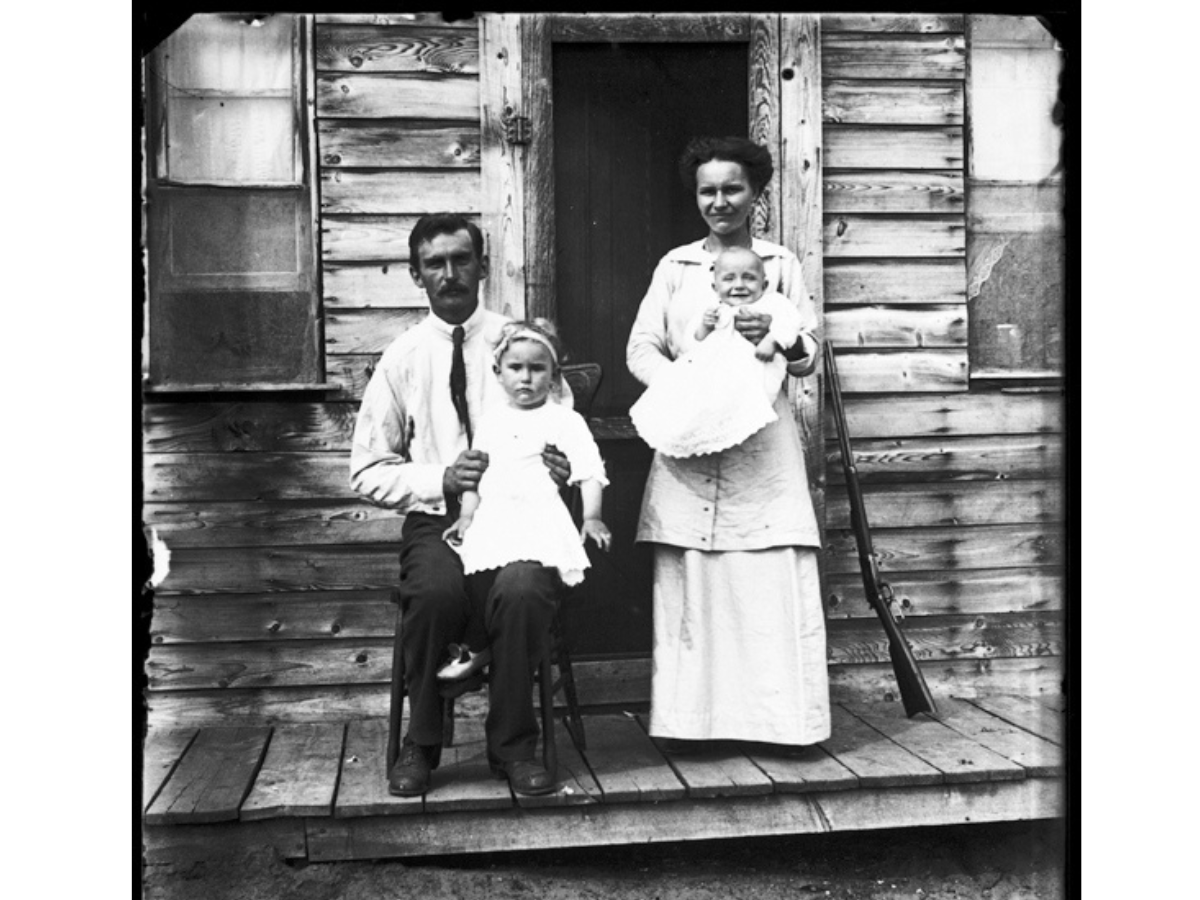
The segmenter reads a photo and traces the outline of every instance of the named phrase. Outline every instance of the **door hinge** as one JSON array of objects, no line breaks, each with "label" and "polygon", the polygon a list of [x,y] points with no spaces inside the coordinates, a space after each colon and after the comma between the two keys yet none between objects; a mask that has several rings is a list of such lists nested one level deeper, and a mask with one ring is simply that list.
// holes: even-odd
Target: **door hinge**
[{"label": "door hinge", "polygon": [[502,122],[506,141],[511,145],[526,145],[530,142],[531,126],[529,117],[506,114],[502,118]]}]

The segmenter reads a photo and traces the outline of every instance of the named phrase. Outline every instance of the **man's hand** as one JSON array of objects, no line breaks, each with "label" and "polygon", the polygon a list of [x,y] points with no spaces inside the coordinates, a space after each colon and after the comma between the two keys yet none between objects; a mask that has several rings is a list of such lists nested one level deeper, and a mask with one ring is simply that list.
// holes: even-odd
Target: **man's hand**
[{"label": "man's hand", "polygon": [[734,327],[740,334],[753,344],[758,345],[767,334],[772,320],[770,314],[751,311],[743,308],[737,308],[734,319]]},{"label": "man's hand", "polygon": [[549,471],[551,477],[559,488],[565,487],[571,474],[571,469],[569,461],[565,455],[553,444],[546,444],[542,453],[543,461]]},{"label": "man's hand", "polygon": [[485,452],[476,450],[465,450],[452,465],[446,468],[443,477],[443,494],[447,497],[457,496],[466,491],[474,491],[478,489],[479,481],[488,465],[488,456]]}]

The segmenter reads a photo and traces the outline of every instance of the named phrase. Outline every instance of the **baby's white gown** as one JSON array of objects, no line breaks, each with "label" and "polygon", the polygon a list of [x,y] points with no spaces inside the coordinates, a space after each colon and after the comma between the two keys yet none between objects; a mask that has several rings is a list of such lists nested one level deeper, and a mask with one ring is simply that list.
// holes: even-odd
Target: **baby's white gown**
[{"label": "baby's white gown", "polygon": [[608,482],[601,454],[583,417],[567,407],[550,402],[529,411],[505,405],[483,415],[472,447],[489,453],[489,464],[479,483],[480,504],[459,548],[466,574],[527,560],[558,569],[565,585],[581,583],[589,561],[578,531],[541,456],[545,444],[553,444],[568,457],[571,469],[570,484],[593,479],[606,486]]},{"label": "baby's white gown", "polygon": [[[683,458],[720,452],[741,443],[778,418],[772,406],[786,373],[786,360],[778,352],[769,363],[755,358],[753,345],[733,328],[734,308],[723,303],[718,306],[718,326],[704,339],[696,342],[677,359],[662,367],[629,412],[638,434],[650,447],[672,457]],[[747,307],[773,314],[769,334],[782,348],[790,347],[799,336],[799,314],[784,296],[770,293]],[[689,325],[688,334],[693,335],[699,318]]]}]

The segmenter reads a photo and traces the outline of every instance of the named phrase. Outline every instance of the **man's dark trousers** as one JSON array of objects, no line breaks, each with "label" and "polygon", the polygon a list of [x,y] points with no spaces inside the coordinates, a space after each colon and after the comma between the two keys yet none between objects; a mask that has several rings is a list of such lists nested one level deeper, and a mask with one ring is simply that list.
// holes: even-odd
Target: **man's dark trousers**
[{"label": "man's dark trousers", "polygon": [[441,537],[455,518],[410,512],[405,519],[401,542],[399,598],[403,612],[402,647],[410,707],[409,739],[428,747],[442,743],[443,702],[435,672],[445,663],[447,644],[461,642],[468,631],[476,632],[481,620],[493,655],[489,670],[489,709],[486,723],[489,757],[504,762],[534,758],[539,729],[533,703],[534,672],[543,655],[562,585],[557,571],[532,562],[517,562],[496,570],[464,576],[460,555]]}]

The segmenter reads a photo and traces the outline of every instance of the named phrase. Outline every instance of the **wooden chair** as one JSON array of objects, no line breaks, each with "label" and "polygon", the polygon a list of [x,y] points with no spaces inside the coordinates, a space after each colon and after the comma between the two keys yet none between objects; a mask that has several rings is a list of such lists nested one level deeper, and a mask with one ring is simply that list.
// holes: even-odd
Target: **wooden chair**
[{"label": "wooden chair", "polygon": [[[586,740],[568,648],[558,609],[551,624],[551,633],[546,652],[539,664],[536,679],[539,689],[543,752],[543,764],[552,777],[556,779],[557,755],[554,737],[553,697],[560,689],[564,692],[567,708],[564,724],[579,750],[586,749]],[[403,703],[406,693],[403,658],[401,650],[402,609],[397,601],[397,620],[394,647],[390,699],[387,768],[389,773],[398,757],[402,731]],[[594,362],[563,366],[563,376],[571,387],[575,410],[587,419],[603,376],[602,367]],[[443,746],[453,746],[455,726],[454,698],[444,701]],[[582,500],[580,491],[577,486],[565,490],[564,499],[577,522],[581,520]],[[566,587],[561,603],[569,599],[575,590]],[[559,678],[553,679],[553,670],[557,666]]]}]

